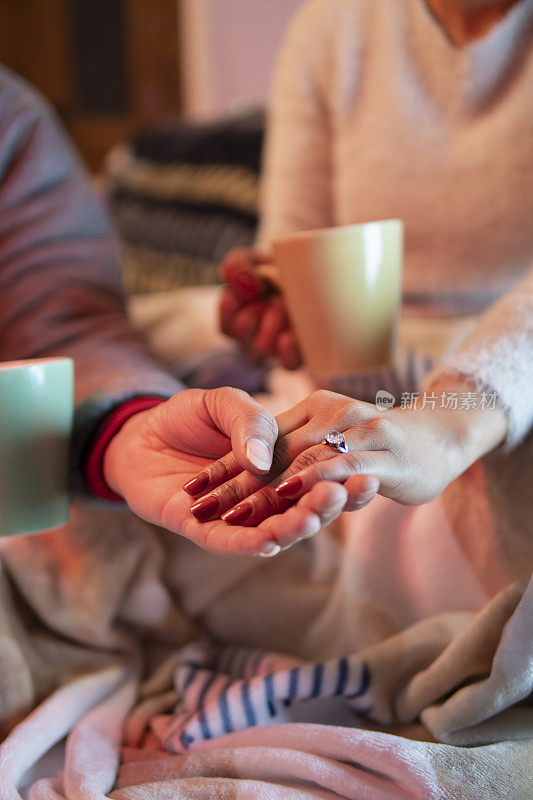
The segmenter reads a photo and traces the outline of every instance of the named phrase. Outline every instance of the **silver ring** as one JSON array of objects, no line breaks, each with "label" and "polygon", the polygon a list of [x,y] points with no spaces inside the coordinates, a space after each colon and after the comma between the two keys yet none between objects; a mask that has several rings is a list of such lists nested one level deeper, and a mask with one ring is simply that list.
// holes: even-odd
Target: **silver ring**
[{"label": "silver ring", "polygon": [[321,443],[326,445],[342,453],[347,453],[349,450],[344,434],[335,430],[331,430],[324,438]]}]

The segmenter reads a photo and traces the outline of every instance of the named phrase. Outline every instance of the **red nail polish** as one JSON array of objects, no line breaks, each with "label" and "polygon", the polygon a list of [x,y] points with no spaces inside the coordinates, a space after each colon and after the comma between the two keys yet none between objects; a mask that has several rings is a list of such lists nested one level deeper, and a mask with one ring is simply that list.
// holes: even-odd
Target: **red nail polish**
[{"label": "red nail polish", "polygon": [[204,522],[217,517],[220,505],[218,498],[212,494],[211,496],[205,497],[191,506],[191,511],[198,521]]},{"label": "red nail polish", "polygon": [[183,487],[186,492],[192,496],[199,494],[206,490],[209,484],[209,477],[206,473],[201,473],[186,483]]},{"label": "red nail polish", "polygon": [[246,273],[242,273],[237,276],[236,281],[240,290],[241,294],[245,296],[250,299],[258,296],[259,292],[257,284],[255,280],[250,276]]},{"label": "red nail polish", "polygon": [[277,486],[275,490],[278,495],[284,498],[290,498],[295,496],[301,491],[303,484],[301,478],[295,476],[290,478]]},{"label": "red nail polish", "polygon": [[236,507],[225,513],[221,518],[227,523],[235,525],[243,524],[248,519],[249,519],[253,511],[252,503],[245,503]]}]

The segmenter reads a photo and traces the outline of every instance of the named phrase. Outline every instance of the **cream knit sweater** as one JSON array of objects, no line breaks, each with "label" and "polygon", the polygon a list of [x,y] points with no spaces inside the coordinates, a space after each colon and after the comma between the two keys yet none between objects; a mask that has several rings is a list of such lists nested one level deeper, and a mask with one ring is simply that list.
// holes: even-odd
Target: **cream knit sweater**
[{"label": "cream knit sweater", "polygon": [[453,314],[473,312],[492,306],[481,318],[474,332],[439,365],[439,370],[463,373],[497,392],[509,415],[508,447],[524,438],[533,424],[533,128],[533,0],[520,0],[488,35],[462,48],[451,43],[423,0],[308,0],[293,20],[279,58],[271,109],[263,191],[263,219],[258,241],[265,245],[276,236],[291,231],[393,217],[403,218],[406,228],[405,301],[419,307],[437,304]]}]

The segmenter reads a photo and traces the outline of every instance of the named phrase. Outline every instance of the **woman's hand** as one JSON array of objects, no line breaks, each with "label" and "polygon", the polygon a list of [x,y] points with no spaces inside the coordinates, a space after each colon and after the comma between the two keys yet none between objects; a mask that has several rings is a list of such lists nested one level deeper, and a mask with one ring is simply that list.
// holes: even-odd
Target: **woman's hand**
[{"label": "woman's hand", "polygon": [[237,389],[223,388],[210,391],[194,389],[181,392],[165,402],[131,417],[110,441],[104,455],[104,475],[109,486],[126,501],[132,510],[143,519],[185,536],[204,548],[218,553],[275,555],[279,549],[316,533],[342,511],[347,499],[346,489],[335,483],[321,484],[285,513],[269,519],[256,528],[228,525],[220,520],[201,523],[190,513],[190,496],[182,489],[199,471],[209,467],[212,462],[233,448],[232,457],[241,469],[248,469],[247,475],[260,475],[268,472],[278,431],[274,417],[245,393]]},{"label": "woman's hand", "polygon": [[222,265],[222,276],[227,285],[222,295],[220,307],[220,324],[223,332],[239,341],[245,351],[252,356],[263,358],[277,357],[286,369],[295,369],[301,365],[301,355],[287,315],[283,300],[272,284],[258,274],[256,267],[272,263],[270,257],[256,250],[244,248],[232,250],[227,256]]},{"label": "woman's hand", "polygon": [[[233,455],[229,454],[202,473],[202,492],[196,492],[197,502],[192,506],[193,513],[201,515],[205,508],[215,509],[228,523],[252,525],[282,511],[323,481],[336,481],[343,484],[349,494],[345,510],[354,510],[367,504],[377,492],[403,504],[416,505],[430,501],[441,493],[446,486],[480,457],[498,445],[506,435],[507,421],[502,409],[448,409],[428,406],[414,410],[397,408],[382,412],[374,406],[326,391],[319,391],[276,419],[281,433],[274,452],[273,468],[266,477],[259,478],[241,471]],[[343,454],[320,442],[331,429],[344,432],[350,452]],[[467,382],[449,379],[431,388],[438,398],[442,392],[474,392],[474,387]]]}]

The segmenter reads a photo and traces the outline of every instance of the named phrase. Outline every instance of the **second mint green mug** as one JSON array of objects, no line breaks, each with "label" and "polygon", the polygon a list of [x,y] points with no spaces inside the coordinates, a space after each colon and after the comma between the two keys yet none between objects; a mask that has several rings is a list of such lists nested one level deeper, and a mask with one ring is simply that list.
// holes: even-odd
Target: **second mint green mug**
[{"label": "second mint green mug", "polygon": [[57,527],[67,522],[69,514],[68,471],[69,448],[73,417],[73,361],[68,358],[52,358],[0,363],[0,537],[37,532]]}]

